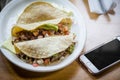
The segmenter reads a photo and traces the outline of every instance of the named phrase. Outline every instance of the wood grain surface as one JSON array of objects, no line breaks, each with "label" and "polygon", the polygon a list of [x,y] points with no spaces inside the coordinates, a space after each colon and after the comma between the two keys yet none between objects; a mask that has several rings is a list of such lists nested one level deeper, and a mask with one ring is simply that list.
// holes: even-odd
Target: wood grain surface
[{"label": "wood grain surface", "polygon": [[[16,66],[10,62],[3,56],[1,52],[0,53],[0,80],[120,80],[120,64],[118,64],[112,67],[106,71],[99,75],[95,76],[94,76],[88,72],[86,68],[80,63],[78,59],[76,59],[73,63],[66,67],[58,71],[46,73],[39,73],[27,71]],[[87,30],[87,39],[83,53],[84,53],[97,46],[115,37],[116,36],[120,35],[120,0],[115,0],[116,4],[117,2],[117,7],[112,11],[105,15],[101,15],[90,13],[87,0],[71,0],[71,1],[78,9],[83,16],[85,21],[85,23]]]}]

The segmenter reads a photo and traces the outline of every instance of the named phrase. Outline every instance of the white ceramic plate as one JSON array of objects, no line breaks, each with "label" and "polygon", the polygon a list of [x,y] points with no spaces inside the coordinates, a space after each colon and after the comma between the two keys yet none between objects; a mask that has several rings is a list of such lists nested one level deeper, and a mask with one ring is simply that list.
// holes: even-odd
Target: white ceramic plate
[{"label": "white ceramic plate", "polygon": [[[63,61],[60,63],[56,65],[50,66],[44,66],[34,67],[31,65],[26,63],[21,60],[14,54],[5,49],[1,48],[1,50],[4,56],[13,63],[18,66],[24,69],[37,72],[48,72],[58,70],[63,68],[73,62],[80,54],[84,46],[86,37],[86,31],[83,18],[81,15],[81,14],[72,3],[67,0],[42,0],[45,1],[50,2],[60,5],[58,6],[63,6],[67,9],[71,10],[73,13],[74,17],[73,17],[75,24],[72,25],[72,32],[73,32],[77,35],[76,39],[77,43],[76,44],[75,49],[72,54]],[[16,22],[18,18],[23,11],[26,7],[27,6],[31,3],[35,1],[43,1],[41,0],[14,0],[12,1],[4,8],[0,14],[0,43],[4,42],[4,41],[10,37],[11,33],[11,29],[12,27]]]}]

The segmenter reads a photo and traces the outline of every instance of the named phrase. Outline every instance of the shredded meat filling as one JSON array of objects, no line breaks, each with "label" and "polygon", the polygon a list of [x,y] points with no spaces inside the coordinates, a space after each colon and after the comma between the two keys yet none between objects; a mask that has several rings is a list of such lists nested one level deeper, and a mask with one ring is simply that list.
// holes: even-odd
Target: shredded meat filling
[{"label": "shredded meat filling", "polygon": [[60,23],[58,25],[58,31],[51,30],[39,29],[36,30],[32,32],[28,31],[23,31],[16,33],[18,37],[15,37],[15,40],[14,38],[13,43],[24,41],[37,39],[46,37],[50,36],[59,35],[68,35],[69,33],[68,26],[64,25]]}]

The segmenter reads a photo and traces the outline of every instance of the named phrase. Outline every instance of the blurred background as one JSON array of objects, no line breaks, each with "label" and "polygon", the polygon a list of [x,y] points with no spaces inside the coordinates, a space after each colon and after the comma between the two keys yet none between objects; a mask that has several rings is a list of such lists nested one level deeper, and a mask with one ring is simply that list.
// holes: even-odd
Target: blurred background
[{"label": "blurred background", "polygon": [[0,0],[0,12],[4,6],[12,0]]}]

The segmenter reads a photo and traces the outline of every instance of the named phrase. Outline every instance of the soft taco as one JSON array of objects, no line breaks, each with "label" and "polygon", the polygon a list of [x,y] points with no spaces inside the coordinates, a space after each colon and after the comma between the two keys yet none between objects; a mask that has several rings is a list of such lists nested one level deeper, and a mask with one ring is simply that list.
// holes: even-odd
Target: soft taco
[{"label": "soft taco", "polygon": [[29,41],[19,42],[14,44],[17,49],[16,52],[18,52],[17,56],[21,59],[22,59],[26,62],[28,63],[35,64],[33,63],[40,65],[46,65],[51,64],[57,61],[58,61],[62,60],[61,61],[67,56],[71,54],[74,48],[74,35],[72,34],[68,35],[62,36],[56,36],[48,37],[40,39],[37,39]]},{"label": "soft taco", "polygon": [[11,51],[12,52],[13,52],[23,61],[27,63],[31,64],[35,67],[41,65],[52,65],[62,61],[63,60],[73,52],[75,44],[74,40],[75,36],[74,34],[71,34],[67,35],[60,35],[47,37],[39,39],[31,40],[27,41],[19,42],[13,44],[9,43],[11,42],[11,39],[10,39],[6,41],[5,42],[3,45],[3,47]]},{"label": "soft taco", "polygon": [[72,34],[68,35],[62,36],[56,36],[48,37],[40,39],[38,39],[27,41],[19,42],[14,44],[18,49],[26,55],[33,58],[47,58],[55,54],[65,50],[66,49],[74,42],[74,35]]},{"label": "soft taco", "polygon": [[12,27],[12,32],[13,42],[18,42],[30,40],[41,38],[48,37],[48,36],[63,35],[68,35],[70,31],[70,27],[72,23],[72,22],[71,18],[61,18],[59,19],[49,20],[47,21],[39,22],[28,24],[18,24],[14,25],[13,29]]},{"label": "soft taco", "polygon": [[25,9],[19,18],[17,22],[18,23],[23,24],[27,24],[36,22],[49,20],[54,19],[66,17],[70,16],[70,12],[67,12],[63,10],[57,9],[59,8],[53,7],[55,6],[50,3],[46,2],[35,2],[27,6],[27,8],[25,8]]}]

